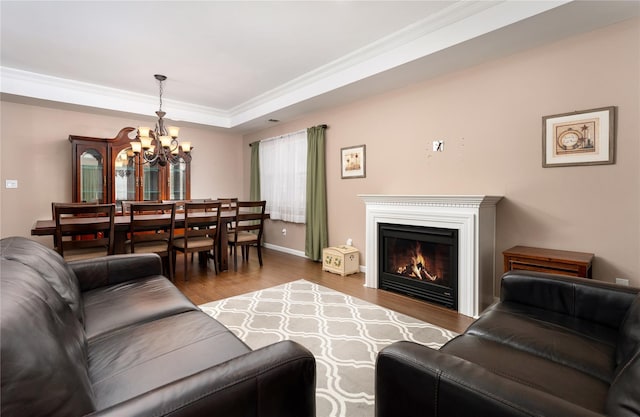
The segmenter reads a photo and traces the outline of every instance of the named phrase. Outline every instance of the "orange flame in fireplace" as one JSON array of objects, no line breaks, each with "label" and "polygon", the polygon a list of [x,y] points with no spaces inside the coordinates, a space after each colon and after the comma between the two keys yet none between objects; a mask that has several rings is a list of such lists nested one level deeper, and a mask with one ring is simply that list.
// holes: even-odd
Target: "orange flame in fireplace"
[{"label": "orange flame in fireplace", "polygon": [[426,266],[426,261],[422,254],[420,242],[416,242],[416,247],[414,252],[411,258],[411,264],[398,268],[397,273],[407,275],[410,277],[416,278],[422,280],[436,281],[439,278],[435,275],[432,275],[427,271]]}]

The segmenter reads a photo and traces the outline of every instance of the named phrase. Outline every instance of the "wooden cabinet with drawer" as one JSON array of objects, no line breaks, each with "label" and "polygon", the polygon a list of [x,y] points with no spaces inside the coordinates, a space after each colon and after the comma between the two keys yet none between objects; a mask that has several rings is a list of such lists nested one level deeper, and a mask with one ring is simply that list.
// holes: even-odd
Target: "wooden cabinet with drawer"
[{"label": "wooden cabinet with drawer", "polygon": [[594,254],[588,253],[520,246],[515,246],[503,252],[504,260],[504,272],[512,270],[526,270],[559,274],[588,278],[592,278],[592,263]]}]

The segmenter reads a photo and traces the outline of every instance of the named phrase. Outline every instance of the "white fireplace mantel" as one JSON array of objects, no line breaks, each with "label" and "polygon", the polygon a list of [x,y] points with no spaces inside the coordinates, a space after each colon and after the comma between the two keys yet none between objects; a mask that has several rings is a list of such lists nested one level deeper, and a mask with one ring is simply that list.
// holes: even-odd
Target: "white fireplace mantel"
[{"label": "white fireplace mantel", "polygon": [[364,200],[366,207],[366,271],[365,286],[378,289],[378,267],[379,263],[378,230],[378,223],[400,224],[453,229],[458,230],[458,312],[468,316],[475,317],[493,301],[493,284],[495,273],[495,221],[496,205],[502,196],[470,195],[358,195]]}]

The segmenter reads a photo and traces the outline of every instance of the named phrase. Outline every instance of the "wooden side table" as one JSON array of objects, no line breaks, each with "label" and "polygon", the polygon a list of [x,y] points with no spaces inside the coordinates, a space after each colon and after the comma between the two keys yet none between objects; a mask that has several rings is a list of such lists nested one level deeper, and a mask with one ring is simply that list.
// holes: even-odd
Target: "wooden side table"
[{"label": "wooden side table", "polygon": [[515,246],[503,252],[504,260],[504,272],[512,270],[526,270],[559,274],[587,278],[592,278],[592,262],[594,254],[588,253],[520,246]]}]

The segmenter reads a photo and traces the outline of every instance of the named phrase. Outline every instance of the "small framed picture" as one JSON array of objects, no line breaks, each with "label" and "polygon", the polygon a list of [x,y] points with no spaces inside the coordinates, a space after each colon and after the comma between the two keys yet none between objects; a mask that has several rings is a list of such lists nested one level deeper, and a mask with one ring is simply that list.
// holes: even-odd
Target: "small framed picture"
[{"label": "small framed picture", "polygon": [[365,178],[366,176],[365,145],[360,145],[341,149],[341,179],[356,178]]},{"label": "small framed picture", "polygon": [[614,164],[615,155],[616,118],[616,106],[607,107],[542,117],[542,167],[559,167],[564,166]]}]

